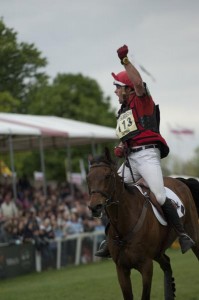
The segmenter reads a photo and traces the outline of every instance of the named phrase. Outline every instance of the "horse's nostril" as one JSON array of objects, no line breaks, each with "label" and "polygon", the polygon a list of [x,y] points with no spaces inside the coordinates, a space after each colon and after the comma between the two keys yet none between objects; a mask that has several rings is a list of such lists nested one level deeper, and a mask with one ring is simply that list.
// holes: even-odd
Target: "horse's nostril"
[{"label": "horse's nostril", "polygon": [[97,204],[99,205],[96,205],[95,209],[98,210],[102,208],[102,204]]},{"label": "horse's nostril", "polygon": [[91,206],[89,205],[88,207],[91,211],[93,216],[96,217],[101,217],[102,213],[103,204],[102,206],[102,204],[98,204],[95,206]]}]

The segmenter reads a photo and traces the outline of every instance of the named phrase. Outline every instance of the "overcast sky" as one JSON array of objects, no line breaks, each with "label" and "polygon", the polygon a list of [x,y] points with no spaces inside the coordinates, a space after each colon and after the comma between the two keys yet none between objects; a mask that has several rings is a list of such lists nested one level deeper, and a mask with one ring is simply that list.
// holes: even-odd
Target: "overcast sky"
[{"label": "overcast sky", "polygon": [[[120,107],[114,93],[114,87],[111,72],[118,72],[123,69],[118,59],[116,49],[126,43],[129,48],[129,58],[136,64],[143,78],[147,83],[155,102],[160,105],[161,113],[161,132],[166,139],[171,149],[171,153],[180,155],[187,158],[193,156],[193,151],[199,144],[199,16],[199,0],[193,0],[87,0],[0,0],[0,13],[7,27],[11,27],[18,32],[18,40],[34,44],[48,60],[48,65],[46,72],[53,78],[58,73],[81,73],[97,80],[106,96],[110,96],[114,107]],[[195,130],[194,136],[184,136],[179,139],[168,131],[170,127],[177,129],[186,128]],[[151,77],[142,72],[138,65],[143,66],[153,76]]]}]

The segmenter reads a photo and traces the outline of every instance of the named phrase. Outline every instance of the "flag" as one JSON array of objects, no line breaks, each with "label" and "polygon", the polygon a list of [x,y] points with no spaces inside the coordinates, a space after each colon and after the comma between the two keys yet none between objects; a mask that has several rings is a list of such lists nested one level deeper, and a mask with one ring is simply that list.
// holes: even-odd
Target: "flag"
[{"label": "flag", "polygon": [[194,134],[194,131],[189,129],[183,129],[182,131],[181,129],[181,134],[192,135]]},{"label": "flag", "polygon": [[185,128],[183,129],[170,129],[170,132],[176,135],[193,135],[194,134],[194,130]]}]

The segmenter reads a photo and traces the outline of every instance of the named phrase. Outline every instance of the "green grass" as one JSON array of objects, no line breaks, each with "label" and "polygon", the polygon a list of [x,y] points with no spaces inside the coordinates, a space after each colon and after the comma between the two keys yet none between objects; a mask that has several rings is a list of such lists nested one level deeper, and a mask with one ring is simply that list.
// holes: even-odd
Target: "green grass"
[{"label": "green grass", "polygon": [[[123,300],[117,279],[114,263],[110,260],[93,264],[80,266],[76,267],[70,267],[59,270],[51,270],[40,273],[36,273],[11,279],[8,279],[0,281],[0,296],[2,300],[78,300]],[[179,250],[170,250],[166,253],[170,256],[176,282],[176,286],[177,290],[176,295],[176,300],[199,300],[199,265],[197,260],[191,251],[183,255]],[[156,300],[164,299],[163,292],[163,274],[158,265],[154,262],[154,272],[151,299]],[[133,270],[131,274],[135,299],[141,299],[141,279],[140,275],[137,271]]]}]

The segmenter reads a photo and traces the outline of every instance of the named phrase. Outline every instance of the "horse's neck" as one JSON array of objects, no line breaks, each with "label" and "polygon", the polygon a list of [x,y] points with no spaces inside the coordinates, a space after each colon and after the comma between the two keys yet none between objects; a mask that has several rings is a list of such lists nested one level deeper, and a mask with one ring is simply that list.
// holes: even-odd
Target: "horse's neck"
[{"label": "horse's neck", "polygon": [[121,233],[128,232],[129,228],[136,224],[140,216],[143,205],[142,196],[137,189],[131,191],[133,192],[128,192],[122,184],[117,184],[117,190],[114,196],[114,200],[118,202],[118,205],[115,205],[109,208],[109,216],[112,222],[113,223],[114,223],[117,228]]}]

